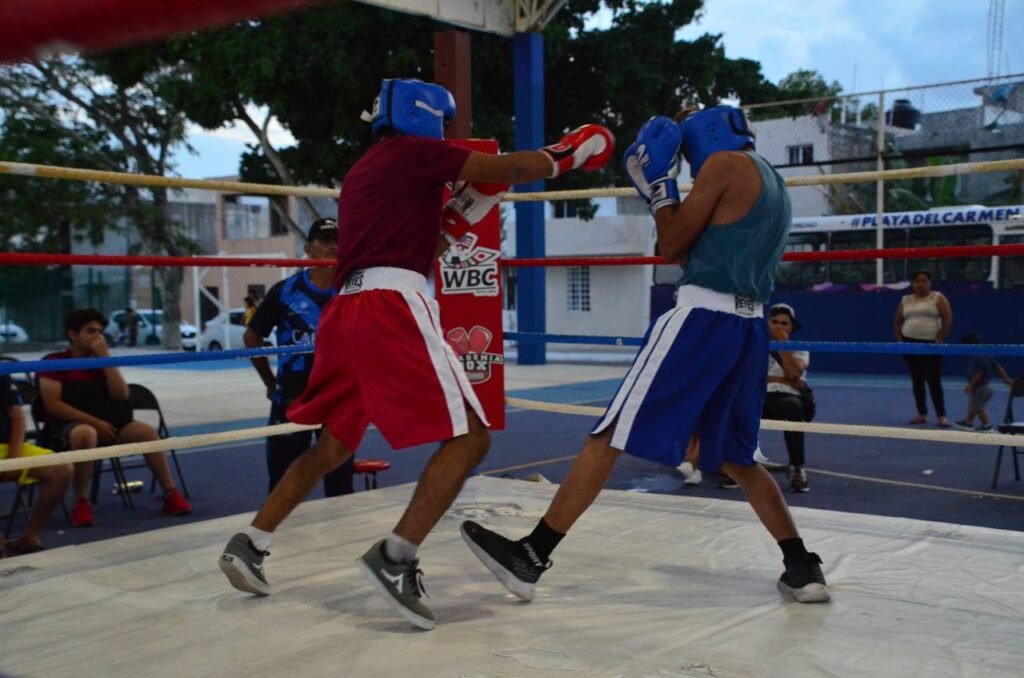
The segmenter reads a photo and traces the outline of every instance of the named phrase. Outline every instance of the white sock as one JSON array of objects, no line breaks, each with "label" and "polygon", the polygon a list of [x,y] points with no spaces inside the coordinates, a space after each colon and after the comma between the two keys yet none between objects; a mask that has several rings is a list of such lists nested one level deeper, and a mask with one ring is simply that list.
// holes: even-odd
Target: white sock
[{"label": "white sock", "polygon": [[392,532],[385,540],[385,554],[389,560],[395,563],[409,563],[415,559],[417,554],[418,546]]},{"label": "white sock", "polygon": [[271,544],[273,533],[264,531],[250,525],[243,531],[249,537],[252,542],[254,547],[259,551],[264,552],[269,550]]}]

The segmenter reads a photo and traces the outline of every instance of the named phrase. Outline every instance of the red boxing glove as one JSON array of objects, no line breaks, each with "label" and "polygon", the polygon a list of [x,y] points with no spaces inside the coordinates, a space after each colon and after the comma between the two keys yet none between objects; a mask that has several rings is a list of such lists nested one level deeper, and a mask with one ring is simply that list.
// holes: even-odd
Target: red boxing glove
[{"label": "red boxing glove", "polygon": [[540,149],[551,160],[553,167],[551,178],[555,178],[572,169],[582,169],[586,171],[595,171],[605,166],[611,157],[614,150],[615,140],[611,132],[605,126],[594,124],[587,124],[573,130],[567,134],[557,143]]},{"label": "red boxing glove", "polygon": [[442,233],[451,245],[459,241],[473,226],[484,218],[499,202],[509,188],[508,184],[460,181],[456,183],[451,196],[444,206],[442,216]]}]

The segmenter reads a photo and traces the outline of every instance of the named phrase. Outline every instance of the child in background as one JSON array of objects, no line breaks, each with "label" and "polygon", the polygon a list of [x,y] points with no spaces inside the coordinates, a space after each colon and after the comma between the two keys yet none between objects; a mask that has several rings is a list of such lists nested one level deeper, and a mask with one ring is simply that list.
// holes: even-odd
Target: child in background
[{"label": "child in background", "polygon": [[[972,357],[967,375],[968,382],[964,390],[970,397],[966,419],[956,422],[957,427],[964,430],[974,430],[973,421],[976,415],[981,425],[976,429],[980,432],[989,432],[993,430],[986,408],[987,404],[992,397],[993,391],[989,383],[993,374],[998,374],[1007,385],[1012,385],[1012,381],[1007,374],[1002,366],[991,357],[986,355],[977,355]],[[982,344],[981,336],[973,333],[967,333],[960,341],[964,344]]]}]

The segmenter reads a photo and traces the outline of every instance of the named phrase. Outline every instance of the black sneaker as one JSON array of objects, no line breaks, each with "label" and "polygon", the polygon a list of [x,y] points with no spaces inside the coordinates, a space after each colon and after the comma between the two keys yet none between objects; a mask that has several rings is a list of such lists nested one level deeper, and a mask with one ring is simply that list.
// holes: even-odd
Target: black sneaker
[{"label": "black sneaker", "polygon": [[780,577],[777,584],[778,589],[785,595],[792,597],[797,602],[806,603],[827,602],[830,598],[830,593],[825,579],[821,569],[821,558],[815,553],[808,553],[802,557],[783,560],[786,570]]},{"label": "black sneaker", "polygon": [[542,573],[552,566],[551,561],[544,562],[539,558],[530,545],[520,541],[513,541],[487,529],[472,521],[464,521],[460,530],[465,541],[471,550],[508,590],[525,601],[532,601],[535,585]]},{"label": "black sneaker", "polygon": [[738,482],[727,476],[725,476],[722,481],[719,482],[718,487],[720,489],[737,489],[740,487]]}]

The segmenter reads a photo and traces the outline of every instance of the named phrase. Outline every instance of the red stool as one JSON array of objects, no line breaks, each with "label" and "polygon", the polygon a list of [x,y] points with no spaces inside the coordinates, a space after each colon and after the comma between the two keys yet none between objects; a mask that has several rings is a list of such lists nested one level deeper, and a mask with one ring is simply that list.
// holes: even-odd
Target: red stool
[{"label": "red stool", "polygon": [[364,474],[365,486],[366,490],[377,489],[378,485],[377,480],[377,473],[387,471],[391,466],[390,462],[382,460],[358,460],[354,461],[353,474]]}]

